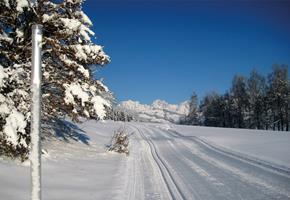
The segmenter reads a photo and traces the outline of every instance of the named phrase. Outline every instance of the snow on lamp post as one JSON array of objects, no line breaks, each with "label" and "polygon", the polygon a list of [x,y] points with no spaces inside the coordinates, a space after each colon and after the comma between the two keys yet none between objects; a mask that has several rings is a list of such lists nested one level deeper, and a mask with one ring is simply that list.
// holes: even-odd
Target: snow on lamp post
[{"label": "snow on lamp post", "polygon": [[31,200],[41,200],[41,148],[40,144],[41,114],[41,75],[42,77],[41,68],[41,53],[42,31],[42,25],[33,25],[32,28],[32,68],[31,87],[32,95],[31,118],[31,152],[30,156],[31,170]]}]

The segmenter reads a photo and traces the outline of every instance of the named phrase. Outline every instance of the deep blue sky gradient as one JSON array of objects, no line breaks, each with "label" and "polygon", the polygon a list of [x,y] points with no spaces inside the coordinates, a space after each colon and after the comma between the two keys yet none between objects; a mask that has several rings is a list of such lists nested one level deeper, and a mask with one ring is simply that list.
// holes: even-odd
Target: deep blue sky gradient
[{"label": "deep blue sky gradient", "polygon": [[222,93],[229,89],[234,74],[248,75],[253,68],[265,75],[271,71],[272,64],[279,63],[290,65],[290,1],[247,1],[235,3],[231,1],[196,1],[139,1],[87,0],[84,6],[84,10],[94,23],[93,29],[97,36],[96,43],[105,46],[105,50],[111,58],[111,63],[104,68],[100,69],[96,76],[105,78],[105,82],[114,93],[119,101],[131,99],[150,104],[155,99],[163,99],[171,103],[177,103],[188,99],[194,90],[201,99],[207,92],[214,91]]}]

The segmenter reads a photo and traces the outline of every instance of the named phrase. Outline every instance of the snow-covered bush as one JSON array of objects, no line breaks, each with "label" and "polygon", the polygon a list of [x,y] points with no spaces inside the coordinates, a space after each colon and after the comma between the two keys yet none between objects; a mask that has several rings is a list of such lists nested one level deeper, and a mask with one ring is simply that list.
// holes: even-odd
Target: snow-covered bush
[{"label": "snow-covered bush", "polygon": [[116,131],[114,133],[111,140],[110,145],[108,145],[108,149],[109,151],[113,151],[119,153],[126,153],[124,154],[129,155],[129,137],[134,133],[129,134],[126,129],[125,127],[121,127]]},{"label": "snow-covered bush", "polygon": [[[21,149],[20,153],[22,157],[26,157],[30,143],[30,84],[31,62],[31,26],[36,23],[43,25],[43,40],[42,47],[43,51],[42,60],[43,81],[42,88],[42,115],[46,124],[53,123],[57,117],[70,116],[74,121],[78,121],[79,117],[99,119],[103,119],[106,115],[106,108],[111,107],[112,94],[104,84],[98,80],[94,80],[92,74],[96,66],[102,66],[108,63],[111,59],[105,53],[102,46],[97,45],[92,42],[91,37],[95,33],[89,28],[93,25],[88,17],[82,10],[82,6],[83,0],[62,0],[58,1],[50,0],[38,0],[36,4],[31,4],[30,0],[0,0],[0,146],[0,154],[5,154],[11,156],[6,149]],[[13,153],[16,157],[19,153]]]}]

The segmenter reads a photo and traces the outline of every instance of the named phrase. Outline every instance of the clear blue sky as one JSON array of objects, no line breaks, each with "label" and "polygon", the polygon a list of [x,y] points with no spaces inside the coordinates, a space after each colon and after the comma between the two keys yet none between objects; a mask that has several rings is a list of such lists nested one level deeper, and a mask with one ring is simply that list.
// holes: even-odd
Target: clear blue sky
[{"label": "clear blue sky", "polygon": [[111,63],[97,73],[97,78],[104,77],[105,82],[115,94],[119,101],[131,99],[150,104],[155,99],[163,99],[171,103],[177,103],[188,99],[194,90],[201,99],[209,91],[225,92],[230,86],[234,74],[248,75],[253,68],[265,75],[271,71],[272,64],[279,63],[290,65],[290,1],[258,1],[268,3],[241,3],[228,3],[234,1],[206,1],[179,1],[147,1],[87,0],[84,6],[84,10],[94,23],[93,29],[98,37],[96,43],[105,46],[105,50],[111,57]]}]

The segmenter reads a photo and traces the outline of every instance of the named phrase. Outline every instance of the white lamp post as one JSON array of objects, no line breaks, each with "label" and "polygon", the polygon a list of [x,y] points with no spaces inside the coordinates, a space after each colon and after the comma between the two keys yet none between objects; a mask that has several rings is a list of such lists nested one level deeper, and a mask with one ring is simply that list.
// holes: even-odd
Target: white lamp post
[{"label": "white lamp post", "polygon": [[40,141],[41,119],[41,75],[42,77],[41,68],[41,54],[42,32],[42,25],[33,25],[32,28],[32,67],[31,86],[32,96],[31,119],[31,152],[30,156],[31,170],[31,200],[41,200],[41,150]]}]

